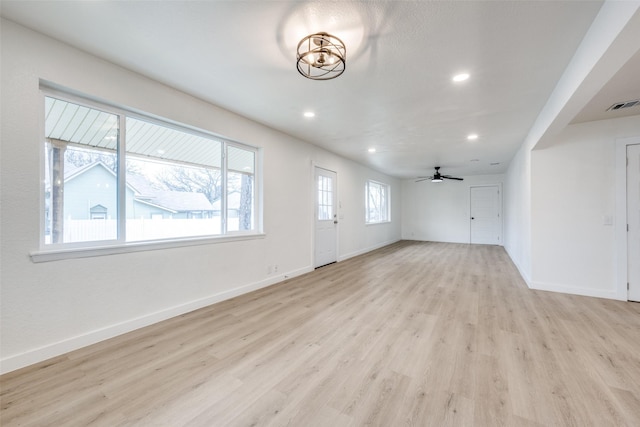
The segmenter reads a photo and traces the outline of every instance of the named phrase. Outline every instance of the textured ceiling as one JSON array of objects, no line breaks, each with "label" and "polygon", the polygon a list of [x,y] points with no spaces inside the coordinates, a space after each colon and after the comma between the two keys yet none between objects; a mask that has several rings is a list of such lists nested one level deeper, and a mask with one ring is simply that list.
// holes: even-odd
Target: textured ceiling
[{"label": "textured ceiling", "polygon": [[[225,108],[386,173],[403,179],[431,173],[434,166],[442,166],[442,173],[457,175],[502,173],[529,130],[601,6],[602,1],[375,1],[321,2],[275,1],[69,2],[3,1],[2,16]],[[299,76],[295,64],[296,45],[302,37],[316,31],[330,32],[345,41],[347,48],[346,73],[333,81],[312,81]],[[472,75],[466,82],[453,84],[452,75],[464,71]],[[306,120],[302,114],[308,110],[315,111],[316,117]],[[474,142],[465,139],[470,132],[480,135]]]}]

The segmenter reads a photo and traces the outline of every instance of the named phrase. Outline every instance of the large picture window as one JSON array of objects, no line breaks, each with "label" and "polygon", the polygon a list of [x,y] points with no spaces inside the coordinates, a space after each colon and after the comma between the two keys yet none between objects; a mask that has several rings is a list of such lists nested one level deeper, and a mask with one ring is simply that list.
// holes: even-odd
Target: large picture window
[{"label": "large picture window", "polygon": [[104,245],[132,242],[142,242],[257,233],[257,211],[256,177],[257,149],[221,139],[200,131],[78,99],[46,94],[45,99],[44,178],[44,210],[43,243],[47,248]]},{"label": "large picture window", "polygon": [[366,215],[365,220],[367,224],[388,222],[390,221],[389,206],[389,187],[388,185],[373,181],[367,181],[365,188],[365,205]]}]

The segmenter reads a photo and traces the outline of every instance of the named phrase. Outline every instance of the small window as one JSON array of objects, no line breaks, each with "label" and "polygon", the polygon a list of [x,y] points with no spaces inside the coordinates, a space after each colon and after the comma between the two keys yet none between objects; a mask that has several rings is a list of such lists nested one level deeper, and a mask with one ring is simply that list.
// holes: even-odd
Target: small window
[{"label": "small window", "polygon": [[44,176],[44,246],[91,246],[91,242],[101,241],[100,245],[134,242],[258,233],[256,179],[257,149],[224,140],[209,134],[155,118],[151,118],[80,98],[61,96],[45,95]]},{"label": "small window", "polygon": [[91,219],[96,220],[96,219],[101,220],[106,220],[107,218],[107,208],[101,205],[94,205],[90,210],[90,215]]},{"label": "small window", "polygon": [[318,204],[318,211],[317,220],[334,220],[333,209],[333,184],[331,176],[318,175],[318,180],[317,182],[318,186],[317,190]]},{"label": "small window", "polygon": [[373,181],[367,181],[365,191],[365,204],[366,216],[365,220],[367,224],[387,222],[390,222],[389,203],[389,186],[385,184]]}]

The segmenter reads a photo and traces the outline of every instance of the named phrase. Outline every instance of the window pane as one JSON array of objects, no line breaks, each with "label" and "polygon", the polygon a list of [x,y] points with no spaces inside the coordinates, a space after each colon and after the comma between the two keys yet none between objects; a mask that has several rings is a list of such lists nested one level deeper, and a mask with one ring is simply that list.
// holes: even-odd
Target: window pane
[{"label": "window pane", "polygon": [[329,220],[333,219],[333,209],[332,202],[333,204],[332,189],[332,178],[320,175],[318,177],[318,220]]},{"label": "window pane", "polygon": [[54,244],[117,239],[117,156],[118,116],[108,113],[51,97],[45,97],[45,204],[45,221],[44,238],[45,244]]},{"label": "window pane", "polygon": [[219,141],[152,123],[132,118],[127,118],[126,199],[126,233],[128,241],[133,241],[188,237],[220,234],[222,230],[221,225],[221,155],[222,145]]},{"label": "window pane", "polygon": [[255,227],[254,197],[255,191],[254,184],[255,162],[255,152],[232,146],[228,146],[227,152],[228,156],[227,177],[227,231],[242,231],[253,230]]},{"label": "window pane", "polygon": [[73,102],[59,99],[54,96],[45,96],[44,183],[44,215],[43,240],[45,245],[97,241],[109,244],[138,241],[222,235],[228,232],[255,231],[259,222],[256,189],[257,149],[221,141],[205,133],[172,123],[139,116],[126,117],[116,109],[79,98]]},{"label": "window pane", "polygon": [[384,184],[368,181],[365,187],[366,196],[365,200],[366,208],[366,222],[371,223],[389,221],[388,201],[388,186]]}]

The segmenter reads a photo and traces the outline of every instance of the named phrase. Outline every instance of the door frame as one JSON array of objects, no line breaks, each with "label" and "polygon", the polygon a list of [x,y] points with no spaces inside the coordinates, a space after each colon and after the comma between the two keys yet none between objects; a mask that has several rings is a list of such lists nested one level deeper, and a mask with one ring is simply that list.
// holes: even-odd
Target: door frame
[{"label": "door frame", "polygon": [[[336,203],[335,208],[335,212],[339,219],[339,196],[338,172],[332,169],[312,161],[311,174],[310,173],[311,203],[311,264],[310,266],[312,270],[316,268],[316,220],[317,212],[316,208],[317,198],[317,184],[315,179],[316,175],[316,169],[319,168],[336,174],[335,187],[335,199]],[[335,245],[336,261],[337,263],[340,257],[338,252],[339,246],[339,229],[340,221],[338,220],[336,227],[336,241]]]},{"label": "door frame", "polygon": [[472,188],[481,187],[498,187],[499,192],[498,197],[499,217],[500,241],[498,245],[504,247],[504,218],[503,195],[503,187],[502,182],[494,182],[496,183],[474,184],[470,184],[468,188],[468,214],[469,228],[468,226],[469,234],[469,244],[471,244],[472,237],[471,226],[472,228],[471,211],[472,208],[471,203],[471,194]]},{"label": "door frame", "polygon": [[616,201],[615,205],[616,213],[615,228],[616,266],[616,292],[615,299],[624,301],[628,301],[628,292],[627,288],[628,276],[627,229],[627,146],[631,145],[640,144],[640,136],[634,136],[636,137],[616,138],[615,155],[615,185]]}]

